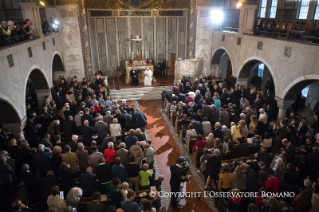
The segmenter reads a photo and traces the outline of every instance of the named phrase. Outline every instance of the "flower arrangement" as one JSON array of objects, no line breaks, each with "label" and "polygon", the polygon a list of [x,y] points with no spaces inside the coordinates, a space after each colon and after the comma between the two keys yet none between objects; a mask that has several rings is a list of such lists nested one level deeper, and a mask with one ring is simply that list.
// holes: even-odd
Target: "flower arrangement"
[{"label": "flower arrangement", "polygon": [[137,55],[136,60],[139,62],[141,59],[140,55]]},{"label": "flower arrangement", "polygon": [[133,64],[133,60],[129,60],[128,64],[131,65]]},{"label": "flower arrangement", "polygon": [[149,59],[147,59],[146,62],[148,65],[150,63]]}]

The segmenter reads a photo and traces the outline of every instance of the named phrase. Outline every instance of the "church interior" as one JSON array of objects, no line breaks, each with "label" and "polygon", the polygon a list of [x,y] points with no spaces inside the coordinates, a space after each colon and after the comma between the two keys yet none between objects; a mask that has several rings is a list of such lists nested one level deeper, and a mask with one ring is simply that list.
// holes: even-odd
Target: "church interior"
[{"label": "church interior", "polygon": [[162,212],[166,211],[273,212],[319,212],[319,0],[171,0],[0,0],[0,211],[7,212],[29,211],[40,212]]}]

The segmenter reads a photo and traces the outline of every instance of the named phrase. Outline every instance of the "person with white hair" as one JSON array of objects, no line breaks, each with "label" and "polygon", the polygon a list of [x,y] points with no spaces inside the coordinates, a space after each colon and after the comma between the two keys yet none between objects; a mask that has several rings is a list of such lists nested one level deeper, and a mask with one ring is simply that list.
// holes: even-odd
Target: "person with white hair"
[{"label": "person with white hair", "polygon": [[148,66],[147,68],[144,72],[144,86],[151,86],[152,84],[152,79],[153,73]]},{"label": "person with white hair", "polygon": [[228,138],[229,138],[233,137],[231,135],[231,130],[227,128],[227,126],[226,125],[222,125],[222,131],[221,129],[222,134],[222,138],[225,138],[223,137],[228,136]]},{"label": "person with white hair", "polygon": [[220,151],[217,149],[216,149],[212,152],[214,153],[210,156],[206,165],[206,167],[208,170],[208,175],[209,175],[207,179],[205,188],[206,190],[209,186],[211,181],[212,181],[216,188],[216,185],[217,177],[220,171],[221,167],[221,160],[219,156],[220,155]]},{"label": "person with white hair", "polygon": [[281,179],[284,180],[286,169],[285,163],[284,162],[282,158],[278,158],[276,161],[276,163],[274,167],[273,168],[274,173],[276,177]]},{"label": "person with white hair", "polygon": [[59,131],[60,133],[60,121],[58,120],[53,120],[49,125],[47,129],[47,133],[49,133],[51,137],[51,138],[55,138],[56,134],[57,136]]},{"label": "person with white hair", "polygon": [[126,105],[126,100],[124,99],[123,98],[121,105],[119,107],[120,111],[124,112],[122,111],[125,110],[127,111],[129,109],[129,105],[127,103]]},{"label": "person with white hair", "polygon": [[107,123],[107,124],[109,127],[111,123],[112,125],[112,122],[114,118],[114,117],[111,113],[111,111],[107,111],[106,114],[103,119],[104,122]]},{"label": "person with white hair", "polygon": [[259,130],[260,134],[262,137],[264,136],[265,128],[267,121],[267,115],[264,109],[262,107],[259,111],[260,113],[258,121],[257,128]]},{"label": "person with white hair", "polygon": [[48,171],[50,170],[51,166],[50,160],[51,160],[53,154],[50,148],[47,148],[47,151],[45,151],[45,147],[43,144],[39,144],[38,147],[38,151],[33,157],[34,166],[35,170],[39,170],[41,177],[45,177]]},{"label": "person with white hair", "polygon": [[115,162],[116,152],[114,149],[114,144],[111,142],[108,143],[108,148],[104,150],[104,155],[105,161],[111,165],[112,166],[113,166]]},{"label": "person with white hair", "polygon": [[79,204],[80,200],[81,195],[82,197],[83,192],[81,188],[77,187],[73,187],[69,192],[67,195],[66,200],[67,206],[72,206],[70,207],[78,209]]}]

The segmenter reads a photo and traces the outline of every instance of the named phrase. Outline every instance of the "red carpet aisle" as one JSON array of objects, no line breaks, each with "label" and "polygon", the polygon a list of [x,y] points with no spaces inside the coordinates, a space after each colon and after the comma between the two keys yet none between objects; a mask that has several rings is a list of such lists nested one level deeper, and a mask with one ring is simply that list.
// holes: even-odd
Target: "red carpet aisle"
[{"label": "red carpet aisle", "polygon": [[[156,161],[161,175],[164,175],[164,183],[165,191],[168,192],[170,191],[169,181],[170,179],[170,170],[169,168],[171,164],[175,163],[177,157],[179,157],[181,153],[168,126],[165,121],[155,101],[138,101],[140,108],[145,114],[148,123],[147,128],[147,132],[149,137],[152,141],[152,143],[156,151]],[[206,200],[205,200],[202,195],[200,200],[195,197],[191,197],[186,200],[187,201],[183,200],[179,203],[183,206],[179,211],[187,212],[196,211],[211,211],[207,204]],[[194,192],[194,188],[188,183],[185,183],[187,192]],[[197,191],[201,191],[194,179],[193,181]]]}]

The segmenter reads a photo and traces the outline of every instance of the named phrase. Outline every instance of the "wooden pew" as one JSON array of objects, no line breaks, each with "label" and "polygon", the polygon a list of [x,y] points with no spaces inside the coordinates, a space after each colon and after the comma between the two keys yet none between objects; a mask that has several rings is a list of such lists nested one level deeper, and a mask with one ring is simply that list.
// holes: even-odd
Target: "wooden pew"
[{"label": "wooden pew", "polygon": [[[172,114],[172,116],[170,118],[170,122],[173,127],[175,122],[175,121],[177,117],[177,113],[175,110]],[[168,115],[170,115],[169,113]]]},{"label": "wooden pew", "polygon": [[186,147],[188,151],[189,154],[192,153],[192,148],[195,144],[197,140],[198,142],[198,136],[189,136],[191,137],[187,139],[186,142]]},{"label": "wooden pew", "polygon": [[196,167],[200,165],[200,157],[203,155],[204,151],[205,148],[200,148],[196,147],[196,151],[194,152],[193,153],[193,160]]},{"label": "wooden pew", "polygon": [[186,135],[186,131],[190,128],[187,126],[183,126],[181,130],[179,132],[179,138],[182,143],[185,143],[184,136]]},{"label": "wooden pew", "polygon": [[176,125],[173,125],[176,133],[178,133],[178,128],[182,120],[183,119],[176,119],[175,124]]}]

